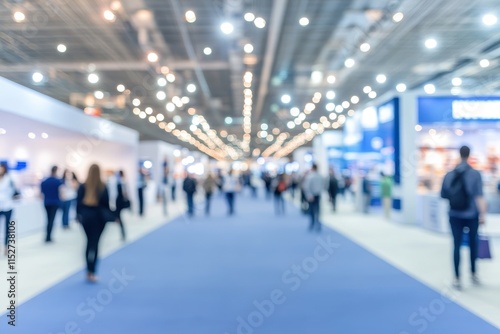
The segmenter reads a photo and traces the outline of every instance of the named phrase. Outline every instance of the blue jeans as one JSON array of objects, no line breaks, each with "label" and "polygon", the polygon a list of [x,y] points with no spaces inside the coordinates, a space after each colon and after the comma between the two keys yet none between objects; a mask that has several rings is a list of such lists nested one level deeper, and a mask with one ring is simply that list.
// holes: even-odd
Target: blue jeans
[{"label": "blue jeans", "polygon": [[193,216],[194,214],[194,193],[186,193],[187,199],[188,214],[189,216]]},{"label": "blue jeans", "polygon": [[233,215],[234,213],[234,201],[235,193],[233,192],[226,192],[226,198],[228,205],[228,213],[229,215]]},{"label": "blue jeans", "polygon": [[320,196],[319,195],[315,196],[314,196],[313,200],[309,202],[309,212],[311,220],[310,224],[310,228],[311,230],[315,228],[318,230],[322,229],[321,228],[321,223],[319,222],[320,206]]},{"label": "blue jeans", "polygon": [[62,216],[62,226],[64,227],[68,227],[69,225],[69,213],[71,208],[72,202],[72,200],[67,200],[69,201],[65,201],[61,202]]},{"label": "blue jeans", "polygon": [[475,263],[477,258],[478,248],[478,231],[479,223],[478,218],[468,219],[459,218],[455,217],[450,217],[450,225],[452,232],[454,243],[454,250],[453,254],[454,260],[454,267],[456,279],[460,277],[459,264],[460,266],[460,248],[462,243],[463,233],[463,229],[468,226],[469,229],[469,243],[470,251],[471,271],[474,275],[476,271],[476,267]]},{"label": "blue jeans", "polygon": [[4,245],[7,245],[8,243],[8,232],[9,224],[11,220],[12,212],[14,211],[11,210],[7,211],[0,211],[0,218],[2,215],[5,216],[5,236]]}]

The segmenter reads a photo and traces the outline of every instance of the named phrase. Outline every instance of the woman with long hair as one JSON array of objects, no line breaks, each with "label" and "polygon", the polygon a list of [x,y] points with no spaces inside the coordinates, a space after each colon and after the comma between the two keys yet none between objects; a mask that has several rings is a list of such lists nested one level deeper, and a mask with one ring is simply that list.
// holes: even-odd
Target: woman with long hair
[{"label": "woman with long hair", "polygon": [[110,212],[109,203],[109,197],[107,189],[101,178],[101,173],[98,165],[92,164],[89,169],[86,181],[79,187],[77,197],[77,211],[78,217],[87,237],[87,243],[85,255],[87,266],[87,277],[88,281],[93,282],[97,280],[95,275],[98,256],[98,246],[100,237],[104,229],[106,222],[106,212]]}]

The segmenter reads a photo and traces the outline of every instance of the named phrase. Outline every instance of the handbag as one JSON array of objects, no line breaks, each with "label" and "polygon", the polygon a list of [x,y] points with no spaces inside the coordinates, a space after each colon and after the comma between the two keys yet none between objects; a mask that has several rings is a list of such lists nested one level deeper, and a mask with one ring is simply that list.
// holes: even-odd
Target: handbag
[{"label": "handbag", "polygon": [[479,235],[478,247],[478,251],[477,255],[478,259],[492,259],[492,256],[490,248],[489,238],[486,236],[482,234]]},{"label": "handbag", "polygon": [[129,199],[124,199],[122,203],[122,208],[125,209],[129,209],[131,207],[131,203]]},{"label": "handbag", "polygon": [[111,210],[107,208],[101,208],[100,211],[102,217],[105,222],[113,222],[116,220],[116,216],[114,212]]}]

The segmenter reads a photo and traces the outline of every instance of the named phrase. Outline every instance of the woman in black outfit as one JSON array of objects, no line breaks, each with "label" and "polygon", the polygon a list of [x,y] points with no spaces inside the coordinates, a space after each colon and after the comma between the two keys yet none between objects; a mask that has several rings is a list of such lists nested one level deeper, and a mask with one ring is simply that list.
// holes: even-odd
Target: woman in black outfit
[{"label": "woman in black outfit", "polygon": [[117,188],[117,194],[115,207],[116,209],[115,213],[118,224],[120,225],[121,231],[122,240],[125,240],[126,238],[125,228],[121,216],[121,211],[130,207],[130,202],[128,198],[128,194],[123,170],[118,171]]},{"label": "woman in black outfit", "polygon": [[97,280],[95,275],[98,256],[98,246],[100,237],[104,229],[106,222],[106,212],[111,212],[109,206],[109,197],[107,189],[102,181],[99,165],[94,164],[89,167],[88,176],[84,184],[79,187],[77,197],[77,212],[79,220],[85,232],[87,239],[87,244],[85,256],[87,264],[87,277],[88,281],[93,282]]}]

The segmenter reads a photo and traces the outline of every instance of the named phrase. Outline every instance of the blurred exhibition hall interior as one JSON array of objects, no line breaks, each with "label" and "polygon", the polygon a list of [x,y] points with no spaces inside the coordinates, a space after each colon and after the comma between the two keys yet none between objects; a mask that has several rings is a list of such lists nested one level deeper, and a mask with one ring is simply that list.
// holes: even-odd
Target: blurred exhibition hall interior
[{"label": "blurred exhibition hall interior", "polygon": [[500,2],[496,0],[0,0],[0,332],[31,334],[169,333],[174,334],[414,334],[500,333]]}]

